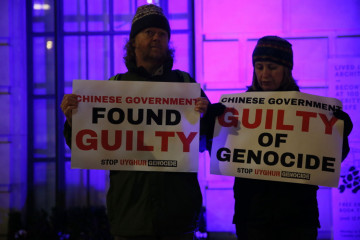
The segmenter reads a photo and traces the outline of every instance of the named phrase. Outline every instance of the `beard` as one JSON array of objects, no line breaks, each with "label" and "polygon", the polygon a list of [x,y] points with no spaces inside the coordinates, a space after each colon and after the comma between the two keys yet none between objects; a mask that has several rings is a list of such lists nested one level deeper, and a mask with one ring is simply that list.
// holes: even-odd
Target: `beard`
[{"label": "beard", "polygon": [[144,62],[154,62],[161,63],[165,62],[165,61],[167,57],[168,48],[165,49],[160,46],[156,45],[152,45],[154,46],[150,46],[144,49],[141,49],[141,56]]},{"label": "beard", "polygon": [[145,61],[163,62],[166,60],[166,53],[154,52],[150,51],[146,54],[144,54],[143,59]]}]

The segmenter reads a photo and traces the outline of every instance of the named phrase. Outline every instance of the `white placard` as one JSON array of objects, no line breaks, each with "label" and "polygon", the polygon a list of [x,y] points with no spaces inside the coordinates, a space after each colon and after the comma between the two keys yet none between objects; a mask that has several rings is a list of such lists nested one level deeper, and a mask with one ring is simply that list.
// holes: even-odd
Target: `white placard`
[{"label": "white placard", "polygon": [[340,101],[336,99],[317,96],[293,91],[295,92],[250,92],[238,94],[223,95],[220,101],[227,106],[225,113],[217,119],[215,127],[211,158],[210,173],[215,174],[257,179],[337,187],[339,180],[342,146],[343,122],[333,116],[333,111],[342,105]]},{"label": "white placard", "polygon": [[73,80],[73,93],[77,94],[79,102],[78,109],[73,113],[72,140],[72,149],[71,164],[72,168],[145,171],[196,172],[198,168],[199,134],[199,113],[195,111],[195,99],[200,96],[200,86],[196,83],[180,83],[154,82]]}]

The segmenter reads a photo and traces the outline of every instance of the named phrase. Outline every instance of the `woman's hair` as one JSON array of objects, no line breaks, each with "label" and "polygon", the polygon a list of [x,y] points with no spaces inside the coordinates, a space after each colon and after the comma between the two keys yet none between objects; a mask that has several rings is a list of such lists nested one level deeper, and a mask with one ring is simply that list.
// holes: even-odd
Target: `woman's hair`
[{"label": "woman's hair", "polygon": [[[299,87],[296,82],[292,75],[292,71],[287,67],[284,66],[284,73],[282,82],[280,86],[276,91],[298,91],[299,89]],[[257,79],[255,72],[255,68],[253,74],[252,84],[249,88],[249,90],[256,91],[261,91],[263,90],[260,86]]]},{"label": "woman's hair", "polygon": [[[125,62],[125,64],[127,67],[129,63],[134,63],[135,65],[136,61],[135,48],[133,45],[136,39],[132,38],[128,40],[124,47],[125,52],[125,56],[123,58]],[[175,50],[169,46],[168,48],[167,55],[165,62],[169,61],[169,60],[173,61],[174,59],[174,54]]]}]

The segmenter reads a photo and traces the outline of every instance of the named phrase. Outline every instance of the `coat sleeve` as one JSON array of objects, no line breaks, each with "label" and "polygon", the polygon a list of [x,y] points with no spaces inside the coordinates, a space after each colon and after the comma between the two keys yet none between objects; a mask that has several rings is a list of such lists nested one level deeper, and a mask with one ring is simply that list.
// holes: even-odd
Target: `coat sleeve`
[{"label": "coat sleeve", "polygon": [[348,137],[346,136],[344,136],[343,141],[342,156],[342,161],[344,161],[350,151],[349,143],[348,141]]},{"label": "coat sleeve", "polygon": [[71,150],[71,139],[72,129],[70,125],[69,125],[67,121],[66,122],[65,120],[63,133],[66,143],[69,147]]},{"label": "coat sleeve", "polygon": [[[226,107],[223,104],[219,103],[211,104],[210,100],[208,98],[203,90],[201,88],[201,97],[205,97],[209,102],[209,104],[206,113],[200,120],[200,152],[207,150],[211,153],[211,149],[213,136],[214,129],[216,117],[221,115],[224,111]],[[195,82],[194,78],[189,77],[191,82]]]},{"label": "coat sleeve", "polygon": [[339,109],[335,111],[334,112],[334,116],[339,119],[344,121],[343,140],[342,157],[342,161],[344,161],[350,151],[349,143],[348,138],[353,128],[353,124],[351,119],[349,115],[345,112]]}]

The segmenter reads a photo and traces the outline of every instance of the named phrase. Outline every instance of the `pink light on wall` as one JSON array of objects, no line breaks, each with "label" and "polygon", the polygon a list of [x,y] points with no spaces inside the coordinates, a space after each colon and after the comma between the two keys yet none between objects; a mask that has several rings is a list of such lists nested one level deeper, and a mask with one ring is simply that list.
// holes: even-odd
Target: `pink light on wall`
[{"label": "pink light on wall", "polygon": [[[222,94],[226,94],[245,91],[251,81],[253,70],[251,55],[258,38],[267,35],[277,35],[285,38],[293,45],[294,55],[294,65],[293,74],[302,91],[307,93],[324,96],[329,96],[330,81],[329,76],[329,63],[332,59],[345,58],[351,62],[356,58],[360,58],[360,27],[359,0],[352,0],[344,2],[333,0],[321,0],[316,2],[309,0],[282,0],[268,1],[256,0],[251,2],[243,0],[227,0],[223,1],[211,0],[204,1],[196,0],[195,5],[195,15],[196,75],[197,81],[203,85],[212,102],[217,102]],[[318,197],[321,227],[318,237],[330,239],[332,235],[333,227],[332,189],[321,187],[318,192]],[[222,179],[212,179],[206,176],[208,186],[205,191],[205,196],[211,196],[215,198],[207,198],[207,207],[216,206],[217,202],[224,202],[231,203],[232,186],[227,180],[221,184]],[[234,206],[230,204],[213,214],[208,214],[207,220],[217,224],[209,224],[209,231],[229,231],[231,227],[231,214]],[[350,135],[350,145],[352,149],[346,162],[358,155],[360,139],[355,140]],[[212,194],[211,185],[223,186],[215,190],[223,193]],[[353,112],[349,111],[350,116],[356,118]],[[359,108],[360,102],[355,105]]]}]

